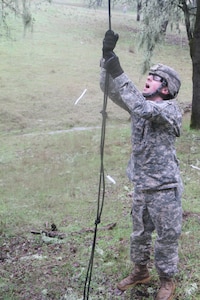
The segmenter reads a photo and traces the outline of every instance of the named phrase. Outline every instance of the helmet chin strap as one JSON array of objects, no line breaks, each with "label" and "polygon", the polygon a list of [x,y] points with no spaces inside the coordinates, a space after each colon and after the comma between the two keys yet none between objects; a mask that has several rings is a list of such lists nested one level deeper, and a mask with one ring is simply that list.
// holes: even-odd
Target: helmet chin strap
[{"label": "helmet chin strap", "polygon": [[145,98],[150,99],[157,95],[161,95],[160,94],[157,89],[155,92],[151,93],[143,93],[143,95]]}]

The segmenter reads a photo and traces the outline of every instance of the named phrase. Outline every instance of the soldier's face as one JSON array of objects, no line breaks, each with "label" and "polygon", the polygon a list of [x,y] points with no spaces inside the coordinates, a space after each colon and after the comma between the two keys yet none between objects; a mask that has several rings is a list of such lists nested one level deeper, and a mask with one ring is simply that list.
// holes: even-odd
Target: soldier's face
[{"label": "soldier's face", "polygon": [[143,91],[144,94],[152,94],[160,88],[162,80],[162,78],[161,77],[157,75],[149,74],[147,77],[145,85]]}]

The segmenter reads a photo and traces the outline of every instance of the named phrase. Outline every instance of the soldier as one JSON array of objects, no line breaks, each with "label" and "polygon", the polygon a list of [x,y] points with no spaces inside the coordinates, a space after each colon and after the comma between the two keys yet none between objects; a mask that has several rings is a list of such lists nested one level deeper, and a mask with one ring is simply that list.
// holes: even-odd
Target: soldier
[{"label": "soldier", "polygon": [[182,182],[180,177],[179,164],[176,156],[175,143],[176,137],[180,137],[180,132],[182,117],[179,107],[174,99],[177,95],[181,84],[179,76],[175,70],[168,66],[161,64],[156,65],[151,68],[146,80],[143,92],[140,92],[124,72],[120,64],[119,59],[113,51],[116,45],[119,36],[110,30],[106,32],[103,42],[103,53],[100,83],[101,89],[104,91],[106,72],[109,74],[109,85],[108,94],[110,99],[129,112],[131,117],[132,139],[132,151],[130,160],[127,169],[127,175],[134,185],[132,212],[133,230],[130,239],[130,255],[131,259],[134,264],[132,273],[117,284],[117,288],[122,291],[139,284],[145,283],[150,281],[150,277],[148,268],[152,239],[152,232],[155,230],[157,234],[154,250],[154,254],[155,266],[159,276],[161,285],[157,295],[156,300],[169,300],[173,299],[175,285],[173,277],[177,273],[178,255],[178,240],[181,234],[182,212],[181,200],[182,188]]}]

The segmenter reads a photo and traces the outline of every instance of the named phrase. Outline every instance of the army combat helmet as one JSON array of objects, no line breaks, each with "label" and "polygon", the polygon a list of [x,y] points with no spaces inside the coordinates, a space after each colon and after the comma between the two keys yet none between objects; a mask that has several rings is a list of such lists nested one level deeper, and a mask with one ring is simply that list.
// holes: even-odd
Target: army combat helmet
[{"label": "army combat helmet", "polygon": [[[157,75],[161,77],[163,80],[161,81],[161,85],[158,89],[154,94],[159,94],[163,99],[164,100],[174,99],[177,95],[179,91],[181,84],[180,78],[177,72],[172,68],[168,66],[162,64],[158,64],[153,66],[150,68],[149,74],[153,75]],[[169,91],[169,94],[165,95],[161,93],[162,88],[164,87],[167,86]],[[154,95],[143,95],[146,97],[152,96]]]}]

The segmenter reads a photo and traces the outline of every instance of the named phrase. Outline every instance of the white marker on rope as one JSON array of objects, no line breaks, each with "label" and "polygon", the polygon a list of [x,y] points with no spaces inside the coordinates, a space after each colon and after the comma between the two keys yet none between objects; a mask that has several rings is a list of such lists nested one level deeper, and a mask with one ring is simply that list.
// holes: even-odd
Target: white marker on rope
[{"label": "white marker on rope", "polygon": [[85,89],[78,99],[75,101],[74,105],[76,105],[85,94],[87,90],[88,89]]},{"label": "white marker on rope", "polygon": [[195,169],[200,170],[200,168],[196,166],[192,165],[190,165],[191,167]]},{"label": "white marker on rope", "polygon": [[116,184],[116,181],[109,175],[106,176],[108,180],[109,180],[114,184]]}]

